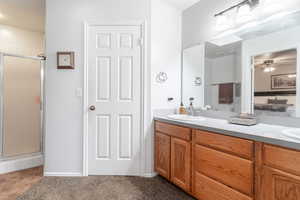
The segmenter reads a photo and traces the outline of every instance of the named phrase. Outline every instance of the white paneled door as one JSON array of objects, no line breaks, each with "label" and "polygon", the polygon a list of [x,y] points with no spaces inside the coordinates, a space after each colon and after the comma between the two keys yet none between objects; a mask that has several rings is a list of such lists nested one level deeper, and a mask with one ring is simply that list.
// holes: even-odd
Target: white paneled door
[{"label": "white paneled door", "polygon": [[89,108],[88,121],[88,171],[89,175],[139,175],[140,171],[141,109],[141,76],[142,72],[141,51],[141,26],[90,26],[88,29],[88,45],[87,49],[88,61],[88,104]]}]

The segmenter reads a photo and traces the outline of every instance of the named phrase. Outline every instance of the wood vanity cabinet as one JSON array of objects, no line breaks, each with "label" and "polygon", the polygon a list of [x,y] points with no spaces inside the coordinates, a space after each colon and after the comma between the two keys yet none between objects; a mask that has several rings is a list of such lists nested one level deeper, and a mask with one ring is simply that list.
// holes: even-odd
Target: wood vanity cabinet
[{"label": "wood vanity cabinet", "polygon": [[187,192],[190,192],[191,183],[190,179],[191,173],[191,129],[174,125],[159,122],[155,122],[155,171],[181,188]]},{"label": "wood vanity cabinet", "polygon": [[300,200],[300,151],[293,150],[263,143],[210,132],[201,130],[197,130],[161,122],[155,121],[155,169],[157,173],[169,180],[199,200]]},{"label": "wood vanity cabinet", "polygon": [[259,155],[260,153],[258,164],[259,171],[257,181],[259,185],[260,190],[257,191],[257,200],[300,200],[300,151],[297,151],[265,144],[261,144],[257,150]]}]

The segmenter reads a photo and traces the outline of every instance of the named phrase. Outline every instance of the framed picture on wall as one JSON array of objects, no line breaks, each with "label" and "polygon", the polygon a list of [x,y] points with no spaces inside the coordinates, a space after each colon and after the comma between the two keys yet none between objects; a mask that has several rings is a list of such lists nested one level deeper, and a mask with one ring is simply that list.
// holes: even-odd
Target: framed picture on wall
[{"label": "framed picture on wall", "polygon": [[272,75],[271,78],[271,89],[273,90],[288,89],[288,90],[292,89],[296,89],[296,79],[297,77],[295,73],[293,74],[288,74]]},{"label": "framed picture on wall", "polygon": [[73,66],[75,65],[74,58],[74,52],[57,52],[57,68],[60,69],[72,69],[76,68]]}]

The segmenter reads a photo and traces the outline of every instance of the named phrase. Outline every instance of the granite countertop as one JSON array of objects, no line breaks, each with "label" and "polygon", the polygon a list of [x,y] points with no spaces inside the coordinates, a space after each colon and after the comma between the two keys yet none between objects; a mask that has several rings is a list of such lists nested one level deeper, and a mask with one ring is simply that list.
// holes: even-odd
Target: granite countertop
[{"label": "granite countertop", "polygon": [[169,118],[165,115],[158,115],[154,117],[154,120],[170,123],[171,124],[183,126],[191,128],[204,130],[213,132],[225,135],[237,137],[266,143],[294,149],[300,150],[300,140],[295,140],[284,135],[282,131],[287,129],[291,129],[291,127],[264,124],[262,123],[252,126],[245,126],[230,124],[227,120],[211,118],[205,117],[205,121],[198,121],[196,122],[177,120]]}]

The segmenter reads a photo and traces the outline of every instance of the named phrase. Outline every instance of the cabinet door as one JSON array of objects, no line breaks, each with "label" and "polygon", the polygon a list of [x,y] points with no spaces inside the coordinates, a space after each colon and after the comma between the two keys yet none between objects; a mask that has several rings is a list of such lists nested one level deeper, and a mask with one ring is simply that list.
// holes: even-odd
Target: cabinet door
[{"label": "cabinet door", "polygon": [[191,145],[189,142],[179,139],[175,138],[171,138],[171,181],[183,189],[188,192],[190,191],[190,183],[191,163]]},{"label": "cabinet door", "polygon": [[171,140],[170,136],[165,135],[157,132],[155,136],[155,171],[167,179],[170,179],[170,161],[171,153],[170,155],[171,144]]},{"label": "cabinet door", "polygon": [[262,199],[265,200],[300,200],[300,177],[298,176],[292,175],[266,166],[263,168],[262,189]]}]

